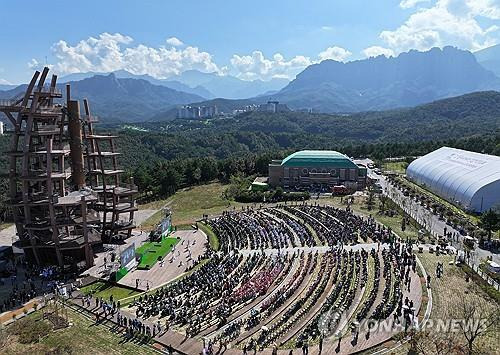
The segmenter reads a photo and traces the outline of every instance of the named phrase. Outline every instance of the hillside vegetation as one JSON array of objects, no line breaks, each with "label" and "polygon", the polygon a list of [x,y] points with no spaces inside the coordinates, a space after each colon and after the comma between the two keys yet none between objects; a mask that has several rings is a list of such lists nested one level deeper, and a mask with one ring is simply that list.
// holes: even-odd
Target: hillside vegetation
[{"label": "hillside vegetation", "polygon": [[[233,118],[208,120],[204,121],[174,120],[170,122],[144,123],[138,126],[150,131],[146,134],[132,130],[121,131],[122,141],[134,141],[133,145],[138,151],[143,148],[157,156],[166,159],[212,156],[219,159],[251,153],[258,153],[282,150],[315,149],[334,149],[356,156],[372,155],[374,157],[396,156],[409,154],[420,155],[444,145],[450,145],[472,150],[483,151],[492,154],[500,154],[500,149],[493,137],[500,132],[500,93],[491,91],[468,94],[407,109],[359,113],[348,115],[315,114],[298,112],[277,113],[253,112],[241,114]],[[484,135],[492,139],[475,147],[476,142]]]}]

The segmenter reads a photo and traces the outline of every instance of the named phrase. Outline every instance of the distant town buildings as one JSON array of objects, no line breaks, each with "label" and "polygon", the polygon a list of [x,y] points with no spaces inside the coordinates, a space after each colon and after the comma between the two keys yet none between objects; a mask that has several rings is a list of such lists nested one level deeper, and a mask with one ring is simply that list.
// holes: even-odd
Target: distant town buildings
[{"label": "distant town buildings", "polygon": [[236,115],[241,113],[257,111],[259,109],[259,105],[255,104],[251,104],[253,105],[247,105],[242,108],[236,109],[235,109],[232,111],[233,115]]},{"label": "distant town buildings", "polygon": [[190,106],[189,105],[178,108],[177,114],[177,118],[184,119],[199,119],[212,118],[218,115],[218,111],[217,106]]},{"label": "distant town buildings", "polygon": [[[182,119],[202,119],[213,118],[219,116],[227,116],[227,113],[219,112],[218,108],[214,105],[210,106],[197,106],[185,105],[177,108],[177,118]],[[232,115],[235,115],[247,112],[254,112],[254,111],[275,113],[282,112],[287,112],[291,111],[286,104],[280,104],[278,101],[270,100],[263,104],[251,104],[232,110]]]},{"label": "distant town buildings", "polygon": [[286,104],[280,104],[279,101],[270,100],[265,104],[263,104],[259,105],[258,110],[259,111],[276,113],[281,112],[287,112],[291,111]]},{"label": "distant town buildings", "polygon": [[248,105],[240,109],[237,109],[233,110],[233,114],[238,114],[246,112],[254,112],[252,111],[267,112],[275,113],[282,112],[287,112],[291,111],[286,104],[280,104],[279,101],[269,100],[267,103],[258,105],[259,104],[256,104]]}]

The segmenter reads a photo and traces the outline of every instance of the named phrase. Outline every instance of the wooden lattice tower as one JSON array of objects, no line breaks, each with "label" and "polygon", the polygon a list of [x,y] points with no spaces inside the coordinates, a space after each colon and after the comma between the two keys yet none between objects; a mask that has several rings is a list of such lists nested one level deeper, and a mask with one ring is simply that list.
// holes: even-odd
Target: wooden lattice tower
[{"label": "wooden lattice tower", "polygon": [[[5,114],[13,126],[9,158],[10,202],[19,240],[18,245],[24,249],[27,256],[38,264],[55,264],[62,266],[84,260],[88,268],[93,265],[93,245],[102,243],[101,236],[111,240],[114,236],[130,237],[133,227],[133,215],[136,210],[134,196],[137,190],[132,181],[125,186],[120,186],[119,178],[122,171],[118,169],[116,148],[113,136],[100,136],[93,133],[93,118],[90,114],[88,102],[84,101],[86,116],[80,117],[79,101],[71,100],[70,86],[66,86],[66,104],[62,105],[62,93],[56,86],[57,78],[54,74],[49,85],[45,85],[49,69],[45,67],[42,73],[36,71],[24,94],[10,100],[0,100],[0,111]],[[102,146],[110,148],[104,151]]]},{"label": "wooden lattice tower", "polygon": [[98,193],[99,200],[95,205],[96,209],[101,213],[103,223],[101,231],[101,235],[103,242],[111,242],[117,239],[125,239],[130,237],[132,232],[135,227],[134,220],[134,214],[137,209],[135,201],[135,196],[138,192],[132,178],[127,183],[123,183],[120,178],[124,171],[118,168],[118,156],[121,154],[117,151],[116,144],[117,136],[109,135],[98,135],[94,130],[93,124],[98,121],[97,117],[92,115],[90,109],[90,105],[87,99],[84,99],[85,116],[84,121],[84,133],[83,137],[86,144],[86,149],[85,153],[88,176],[88,183],[91,188]]}]

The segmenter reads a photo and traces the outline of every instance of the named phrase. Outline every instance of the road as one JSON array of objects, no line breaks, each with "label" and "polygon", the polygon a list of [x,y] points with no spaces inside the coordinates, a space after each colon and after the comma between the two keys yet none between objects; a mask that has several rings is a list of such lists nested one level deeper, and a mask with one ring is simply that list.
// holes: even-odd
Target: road
[{"label": "road", "polygon": [[[464,237],[456,230],[447,224],[436,215],[429,211],[418,203],[406,196],[398,189],[389,183],[385,177],[381,175],[375,175],[383,189],[383,193],[393,200],[397,204],[409,215],[414,219],[434,236],[443,236],[445,226],[447,231],[459,237],[458,239],[452,242],[452,246],[462,251]],[[478,266],[482,260],[491,257],[493,261],[500,264],[500,255],[492,253],[489,251],[476,247],[471,255],[471,259],[474,265]]]}]

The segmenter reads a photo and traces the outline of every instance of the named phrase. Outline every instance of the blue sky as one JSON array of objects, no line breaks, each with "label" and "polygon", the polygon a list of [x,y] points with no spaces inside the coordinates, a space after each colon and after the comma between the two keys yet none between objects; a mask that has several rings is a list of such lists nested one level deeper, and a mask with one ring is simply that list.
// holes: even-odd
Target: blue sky
[{"label": "blue sky", "polygon": [[453,45],[464,49],[477,50],[500,42],[500,0],[296,0],[264,1],[220,0],[92,1],[6,1],[0,0],[0,11],[2,51],[0,57],[0,83],[18,83],[28,80],[32,72],[47,63],[53,66],[54,71],[62,75],[72,72],[126,70],[139,74],[146,73],[161,79],[191,69],[234,75],[247,80],[283,77],[291,79],[308,65],[327,59],[346,61],[384,54],[388,56],[412,49],[426,50],[434,46]]}]

